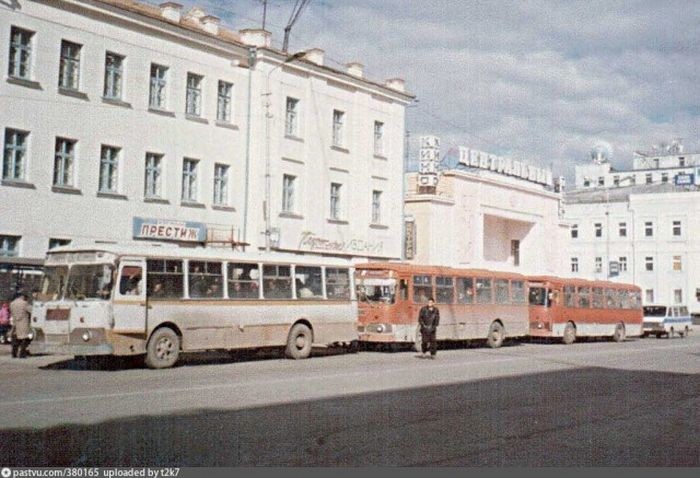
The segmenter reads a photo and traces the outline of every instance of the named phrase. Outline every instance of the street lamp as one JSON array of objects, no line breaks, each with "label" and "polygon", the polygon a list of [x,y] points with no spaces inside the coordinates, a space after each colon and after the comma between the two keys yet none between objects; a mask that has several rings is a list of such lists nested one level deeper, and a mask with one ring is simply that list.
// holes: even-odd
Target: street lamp
[{"label": "street lamp", "polygon": [[268,253],[271,248],[271,185],[270,164],[271,160],[270,155],[270,121],[273,116],[270,112],[271,103],[270,99],[271,95],[270,88],[270,76],[275,70],[286,64],[303,57],[307,51],[300,51],[290,56],[282,62],[278,64],[267,73],[266,80],[266,92],[262,95],[266,97],[265,107],[266,129],[266,149],[265,172],[265,203],[264,207],[265,217],[265,249]]}]

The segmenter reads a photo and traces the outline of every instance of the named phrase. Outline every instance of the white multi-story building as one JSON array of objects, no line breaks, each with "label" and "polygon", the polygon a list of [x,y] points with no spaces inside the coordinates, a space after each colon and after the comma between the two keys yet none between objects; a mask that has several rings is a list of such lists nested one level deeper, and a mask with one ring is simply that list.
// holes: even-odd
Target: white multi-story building
[{"label": "white multi-story building", "polygon": [[[262,30],[229,31],[217,19],[196,8],[186,12],[174,1],[155,6],[125,0],[0,1],[0,126],[3,148],[0,193],[0,255],[4,264],[40,264],[47,249],[57,244],[173,240],[201,245],[244,243],[250,248],[339,255],[355,259],[401,257],[404,108],[412,99],[399,78],[380,83],[364,79],[362,64],[350,63],[344,71],[324,66],[321,49],[292,56],[270,47],[270,34]],[[174,238],[175,231],[191,231]]]},{"label": "white multi-story building", "polygon": [[[574,276],[634,283],[642,288],[644,303],[685,304],[694,313],[700,313],[700,190],[697,184],[696,166],[699,162],[700,154],[684,153],[681,148],[663,155],[636,155],[633,170],[615,172],[604,158],[595,158],[594,164],[577,168],[577,183],[580,187],[565,194],[565,217],[570,223],[568,270]],[[586,177],[602,178],[586,186],[582,179]],[[592,171],[596,171],[596,176],[588,176]],[[647,178],[650,173],[653,178],[648,182]]]}]

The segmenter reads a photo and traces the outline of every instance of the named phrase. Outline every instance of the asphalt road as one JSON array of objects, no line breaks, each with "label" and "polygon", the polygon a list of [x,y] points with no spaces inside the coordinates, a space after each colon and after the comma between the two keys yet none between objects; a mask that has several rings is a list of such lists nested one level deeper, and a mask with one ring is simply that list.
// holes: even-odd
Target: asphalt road
[{"label": "asphalt road", "polygon": [[620,344],[609,342],[577,343],[571,346],[535,343],[514,344],[496,350],[474,347],[440,350],[436,360],[422,359],[412,352],[323,353],[307,361],[290,361],[271,355],[255,359],[217,354],[188,356],[177,368],[157,371],[143,369],[126,360],[105,367],[53,355],[11,360],[7,345],[0,349],[0,464],[20,466],[252,466],[256,465],[297,466],[424,465],[487,466],[700,466],[700,333],[684,339],[632,339]]}]

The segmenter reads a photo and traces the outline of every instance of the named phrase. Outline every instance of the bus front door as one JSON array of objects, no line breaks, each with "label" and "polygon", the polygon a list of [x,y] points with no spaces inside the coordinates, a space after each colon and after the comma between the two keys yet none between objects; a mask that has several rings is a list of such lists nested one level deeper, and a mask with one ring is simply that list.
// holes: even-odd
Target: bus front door
[{"label": "bus front door", "polygon": [[125,334],[147,334],[147,310],[145,275],[145,261],[138,259],[127,259],[120,262],[118,280],[114,298],[114,332]]}]

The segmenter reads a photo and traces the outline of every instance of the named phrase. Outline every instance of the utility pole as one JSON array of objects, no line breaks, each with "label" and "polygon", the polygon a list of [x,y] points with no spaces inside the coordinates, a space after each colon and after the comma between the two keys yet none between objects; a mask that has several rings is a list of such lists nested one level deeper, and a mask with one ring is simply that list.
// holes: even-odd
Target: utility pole
[{"label": "utility pole", "polygon": [[311,0],[297,0],[295,4],[287,24],[284,29],[284,36],[282,50],[285,54],[288,50],[289,42],[289,37],[293,26],[299,18],[303,10],[308,4]]},{"label": "utility pole", "polygon": [[267,4],[267,0],[262,0],[263,4],[263,11],[262,26],[262,30],[265,30],[266,24],[266,18]]}]

